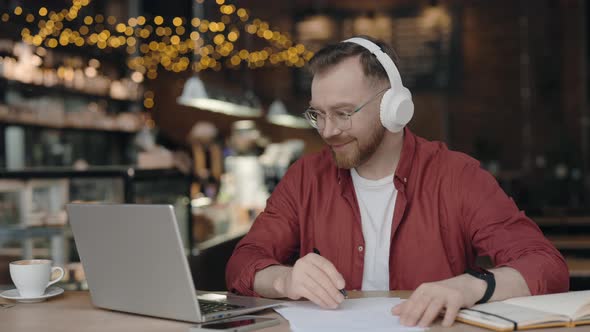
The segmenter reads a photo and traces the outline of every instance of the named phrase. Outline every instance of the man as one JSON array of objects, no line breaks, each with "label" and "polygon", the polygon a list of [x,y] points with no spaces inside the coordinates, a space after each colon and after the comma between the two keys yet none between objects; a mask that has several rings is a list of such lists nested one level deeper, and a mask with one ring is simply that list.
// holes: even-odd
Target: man
[{"label": "man", "polygon": [[[310,106],[305,115],[328,145],[323,151],[303,157],[292,166],[274,191],[246,237],[238,244],[227,266],[226,280],[229,290],[243,294],[275,298],[308,299],[324,308],[335,308],[345,299],[339,290],[415,290],[409,300],[391,309],[403,325],[428,326],[444,310],[443,326],[451,326],[460,307],[469,307],[478,302],[496,301],[512,297],[566,291],[569,287],[568,271],[562,256],[544,237],[536,225],[522,213],[500,188],[494,178],[480,167],[477,161],[461,153],[449,151],[443,143],[425,141],[404,127],[413,114],[411,95],[403,86],[393,61],[396,57],[392,49],[382,42],[359,37],[321,49],[308,64],[313,75]],[[496,267],[490,271],[474,271],[477,256],[490,256]]]}]

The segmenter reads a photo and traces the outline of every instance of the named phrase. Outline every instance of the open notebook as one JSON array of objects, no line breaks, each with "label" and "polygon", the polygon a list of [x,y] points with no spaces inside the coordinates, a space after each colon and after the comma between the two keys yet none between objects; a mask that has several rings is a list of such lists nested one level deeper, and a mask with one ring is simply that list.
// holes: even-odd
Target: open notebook
[{"label": "open notebook", "polygon": [[462,309],[459,313],[457,320],[466,323],[499,331],[523,330],[528,329],[552,327],[572,327],[586,324],[590,324],[590,291],[577,291],[573,292],[514,298],[502,301],[476,305],[470,308]]}]

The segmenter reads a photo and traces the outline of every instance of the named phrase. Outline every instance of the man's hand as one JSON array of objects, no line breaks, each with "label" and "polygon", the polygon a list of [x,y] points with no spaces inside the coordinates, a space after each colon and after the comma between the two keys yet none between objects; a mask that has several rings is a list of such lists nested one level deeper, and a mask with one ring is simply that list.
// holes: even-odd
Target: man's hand
[{"label": "man's hand", "polygon": [[326,309],[335,309],[344,300],[344,296],[338,291],[346,286],[344,279],[331,262],[325,258],[314,253],[310,253],[296,261],[295,265],[291,268],[287,269],[274,280],[273,287],[276,291],[286,297],[296,300],[303,297]]},{"label": "man's hand", "polygon": [[445,328],[451,326],[461,308],[473,306],[483,295],[487,286],[484,281],[464,274],[453,278],[436,282],[422,284],[416,289],[408,300],[396,306],[392,309],[392,313],[400,317],[400,324],[408,326],[413,326],[428,327],[444,309],[445,312],[442,324]]}]

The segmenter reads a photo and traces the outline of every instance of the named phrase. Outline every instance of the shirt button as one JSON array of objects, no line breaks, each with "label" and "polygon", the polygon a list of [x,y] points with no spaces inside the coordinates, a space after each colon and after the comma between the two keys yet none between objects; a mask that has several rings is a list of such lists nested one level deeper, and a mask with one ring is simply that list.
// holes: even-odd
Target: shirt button
[{"label": "shirt button", "polygon": [[362,252],[364,249],[362,245],[359,245],[357,249],[358,249],[359,252]]}]

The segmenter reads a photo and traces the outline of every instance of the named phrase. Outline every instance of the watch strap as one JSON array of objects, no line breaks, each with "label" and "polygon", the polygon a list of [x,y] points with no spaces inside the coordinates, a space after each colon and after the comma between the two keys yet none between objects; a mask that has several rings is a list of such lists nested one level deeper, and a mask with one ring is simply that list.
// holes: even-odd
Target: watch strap
[{"label": "watch strap", "polygon": [[493,273],[484,269],[480,269],[480,271],[473,270],[468,268],[465,272],[473,276],[486,282],[487,287],[482,298],[475,303],[478,304],[485,303],[489,301],[495,291],[496,285],[495,277]]}]

